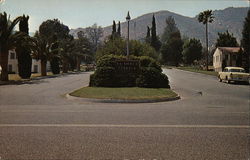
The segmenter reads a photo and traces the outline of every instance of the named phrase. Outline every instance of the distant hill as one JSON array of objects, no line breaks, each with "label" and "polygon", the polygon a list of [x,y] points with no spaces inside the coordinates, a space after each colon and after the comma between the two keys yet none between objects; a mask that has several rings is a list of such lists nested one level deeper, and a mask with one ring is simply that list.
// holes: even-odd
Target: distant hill
[{"label": "distant hill", "polygon": [[[201,40],[204,45],[205,41],[205,28],[202,24],[197,21],[197,17],[188,17],[171,12],[167,11],[158,11],[160,12],[150,13],[143,15],[131,20],[130,25],[130,38],[139,40],[144,38],[146,36],[147,26],[151,26],[152,20],[152,15],[155,14],[157,29],[157,34],[160,36],[163,32],[166,25],[165,21],[168,16],[174,17],[176,23],[182,34],[188,37],[193,38],[191,37],[197,38]],[[225,32],[227,29],[231,33],[236,37],[239,42],[242,36],[241,33],[242,29],[244,20],[247,14],[248,9],[247,7],[235,8],[231,7],[223,10],[216,10],[213,12],[215,17],[215,21],[211,24],[209,24],[209,44],[212,45],[216,41],[218,32]],[[121,23],[122,36],[126,37],[127,33],[127,22]],[[104,27],[104,38],[112,33],[112,26]],[[81,28],[76,29],[72,29],[70,33],[75,36],[77,32],[85,29]]]}]

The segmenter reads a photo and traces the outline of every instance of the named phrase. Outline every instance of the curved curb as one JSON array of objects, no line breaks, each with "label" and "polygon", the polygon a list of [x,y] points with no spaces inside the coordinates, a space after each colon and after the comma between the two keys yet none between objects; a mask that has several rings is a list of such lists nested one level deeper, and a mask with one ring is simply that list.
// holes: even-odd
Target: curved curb
[{"label": "curved curb", "polygon": [[70,100],[84,100],[86,102],[104,103],[149,103],[164,102],[177,100],[181,99],[179,95],[178,95],[175,97],[169,98],[153,99],[132,100],[116,99],[100,99],[92,98],[94,99],[90,98],[83,98],[72,96],[68,94],[66,94],[66,98],[68,98]]}]

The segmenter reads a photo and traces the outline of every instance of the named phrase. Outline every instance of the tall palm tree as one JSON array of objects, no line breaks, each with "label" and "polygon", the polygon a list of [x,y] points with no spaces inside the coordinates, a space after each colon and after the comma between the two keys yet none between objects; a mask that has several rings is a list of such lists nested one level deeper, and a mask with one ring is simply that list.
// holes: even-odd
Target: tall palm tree
[{"label": "tall palm tree", "polygon": [[14,32],[14,29],[21,19],[21,17],[18,17],[16,18],[12,21],[8,18],[6,13],[4,12],[5,13],[0,13],[0,65],[2,68],[2,72],[0,78],[0,80],[4,81],[8,81],[8,54],[9,50],[14,49],[17,45],[19,43],[25,40],[25,34],[21,32]]},{"label": "tall palm tree", "polygon": [[207,51],[206,56],[207,54],[206,59],[206,70],[208,70],[208,53],[209,55],[208,50],[208,23],[212,23],[214,19],[214,17],[212,11],[213,10],[208,10],[201,12],[198,16],[198,20],[199,22],[204,24],[206,27],[206,53]]}]

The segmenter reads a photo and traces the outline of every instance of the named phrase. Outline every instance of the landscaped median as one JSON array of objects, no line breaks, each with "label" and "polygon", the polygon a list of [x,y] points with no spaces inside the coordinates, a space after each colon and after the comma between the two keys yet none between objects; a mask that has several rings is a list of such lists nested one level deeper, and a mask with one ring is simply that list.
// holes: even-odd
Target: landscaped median
[{"label": "landscaped median", "polygon": [[84,87],[82,88],[77,90],[69,94],[69,96],[79,97],[82,98],[95,101],[102,102],[125,102],[129,103],[156,102],[164,101],[175,100],[180,98],[177,94],[170,89],[164,88],[141,88],[137,87],[117,88],[96,87]]}]

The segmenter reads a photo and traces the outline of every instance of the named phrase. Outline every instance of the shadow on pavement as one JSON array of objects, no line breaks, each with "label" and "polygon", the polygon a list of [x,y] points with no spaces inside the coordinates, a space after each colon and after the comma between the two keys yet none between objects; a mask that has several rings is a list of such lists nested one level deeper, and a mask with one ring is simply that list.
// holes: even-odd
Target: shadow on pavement
[{"label": "shadow on pavement", "polygon": [[46,76],[42,77],[37,77],[29,79],[24,79],[17,81],[12,81],[4,82],[0,81],[0,86],[3,85],[16,85],[31,84],[35,84],[48,83],[48,82],[44,80],[48,79],[57,78],[70,76],[71,75],[84,74],[91,73],[89,72],[69,72],[71,73],[66,73],[55,75]]}]

